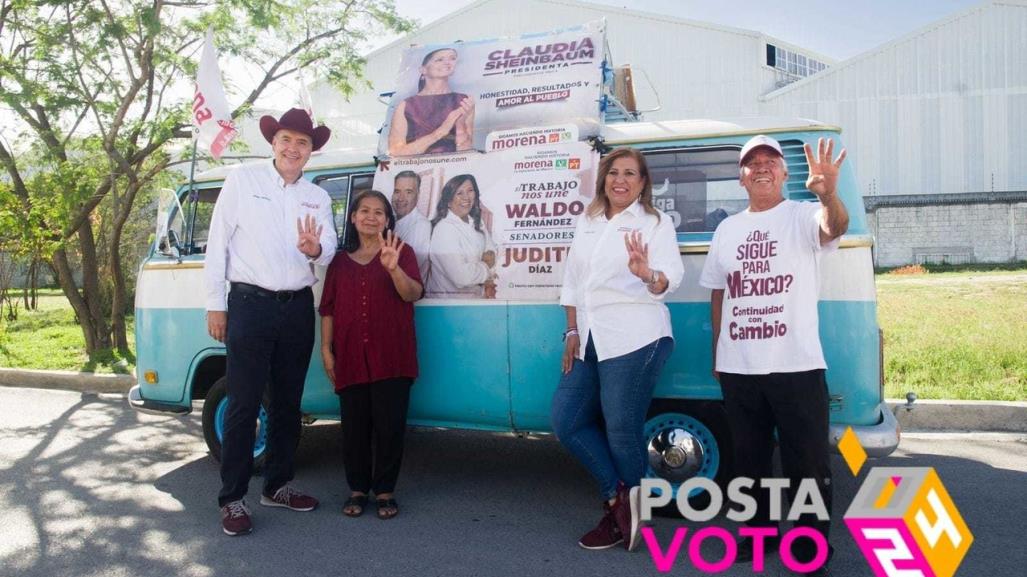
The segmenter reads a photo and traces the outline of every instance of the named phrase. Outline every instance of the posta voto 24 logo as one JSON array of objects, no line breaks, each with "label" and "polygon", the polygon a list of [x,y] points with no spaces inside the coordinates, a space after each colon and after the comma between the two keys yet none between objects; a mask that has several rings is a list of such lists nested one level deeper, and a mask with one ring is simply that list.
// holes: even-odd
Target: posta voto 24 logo
[{"label": "posta voto 24 logo", "polygon": [[[872,467],[843,518],[849,530],[876,577],[953,577],[974,540],[973,536],[934,469],[930,467]],[[742,509],[728,509],[727,517],[734,521],[745,521],[752,517],[755,502],[743,489],[753,490],[756,485],[771,492],[771,516],[774,521],[793,520],[801,513],[814,513],[822,520],[827,520],[827,512],[813,479],[804,479],[796,491],[796,500],[787,516],[782,514],[780,504],[781,491],[788,487],[788,479],[765,479],[757,483],[753,479],[735,478],[728,486],[728,497]],[[706,573],[719,573],[732,567],[737,553],[736,538],[723,527],[706,526],[696,531],[687,546],[687,555],[692,566]],[[796,527],[783,534],[779,547],[780,558],[788,569],[801,572],[813,571],[828,560],[828,544],[821,534],[808,527]],[[696,477],[685,482],[678,488],[677,507],[685,519],[705,523],[715,516],[724,502],[720,487],[710,479]],[[660,572],[669,572],[685,544],[689,528],[678,527],[668,548],[661,547],[652,529],[644,526],[642,535],[654,564]],[[643,521],[650,521],[652,509],[670,504],[672,491],[669,483],[661,479],[643,479],[641,514]],[[852,474],[857,476],[868,458],[851,426],[840,439],[838,447]],[[764,539],[777,535],[776,528],[755,528],[742,526],[738,536],[754,539],[753,572],[763,571],[765,567]],[[790,549],[799,538],[811,539],[817,550],[816,558],[804,563],[797,560]],[[701,553],[702,542],[707,539],[721,540],[725,548],[725,556],[718,560],[706,560]],[[710,491],[711,504],[701,512],[691,508],[688,498],[697,488]]]}]

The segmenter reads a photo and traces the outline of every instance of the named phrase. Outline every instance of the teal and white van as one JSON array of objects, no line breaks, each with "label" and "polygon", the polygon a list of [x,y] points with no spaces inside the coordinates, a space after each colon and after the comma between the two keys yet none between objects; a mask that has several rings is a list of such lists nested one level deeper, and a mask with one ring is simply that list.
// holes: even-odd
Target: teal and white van
[{"label": "teal and white van", "polygon": [[[738,183],[738,157],[742,144],[755,134],[772,134],[783,146],[789,169],[786,197],[816,203],[804,185],[808,173],[802,146],[824,136],[840,140],[840,129],[806,120],[763,119],[727,121],[703,120],[607,124],[603,136],[607,147],[630,146],[644,151],[651,171],[658,206],[675,218],[685,278],[678,290],[667,298],[677,343],[657,385],[645,429],[649,453],[649,476],[660,476],[676,484],[696,475],[722,480],[730,475],[729,431],[724,415],[719,384],[711,377],[709,291],[697,284],[713,231],[722,219],[748,206],[745,191]],[[559,379],[564,314],[557,302],[422,300],[415,308],[421,374],[412,390],[409,418],[410,425],[525,433],[550,433],[550,400]],[[139,272],[135,309],[138,384],[130,390],[129,404],[142,412],[189,414],[194,400],[204,400],[203,431],[212,454],[218,458],[225,406],[225,347],[208,336],[204,307],[204,248],[213,207],[224,178],[235,167],[227,166],[199,174],[192,192],[186,186],[178,191],[180,205],[167,210],[167,233],[160,234]],[[883,400],[882,341],[878,326],[871,238],[851,161],[843,165],[838,191],[849,210],[851,223],[839,250],[823,257],[819,308],[821,337],[828,366],[832,445],[850,425],[871,457],[889,455],[899,443],[899,427]],[[348,202],[354,194],[371,187],[374,169],[371,150],[315,152],[306,169],[305,177],[327,190],[331,198],[341,239]],[[321,348],[316,343],[301,407],[308,420],[338,419],[338,401],[317,357]],[[266,429],[262,412],[254,455],[263,455]],[[320,284],[314,287],[316,303],[320,297]]]}]

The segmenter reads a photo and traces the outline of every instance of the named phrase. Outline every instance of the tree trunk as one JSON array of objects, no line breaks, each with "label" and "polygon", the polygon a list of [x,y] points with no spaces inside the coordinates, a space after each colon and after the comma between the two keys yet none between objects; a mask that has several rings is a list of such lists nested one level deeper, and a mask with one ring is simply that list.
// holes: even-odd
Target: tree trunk
[{"label": "tree trunk", "polygon": [[111,308],[111,319],[115,345],[124,356],[129,353],[125,320],[126,308],[128,301],[127,289],[122,265],[120,245],[124,227],[130,215],[133,204],[139,190],[147,180],[140,181],[135,177],[131,177],[124,199],[115,199],[115,216],[111,239],[110,258],[112,275],[114,286]]},{"label": "tree trunk", "polygon": [[73,273],[65,249],[61,248],[55,251],[51,263],[56,274],[57,280],[62,290],[75,312],[77,321],[81,327],[86,344],[86,350],[91,353],[99,348],[96,342],[94,325],[86,302],[80,293],[75,283]]},{"label": "tree trunk", "polygon": [[24,305],[26,310],[37,310],[38,306],[38,281],[40,262],[38,258],[33,255],[26,276],[26,283],[23,289],[23,297]]},{"label": "tree trunk", "polygon": [[107,349],[111,347],[110,327],[109,320],[103,301],[103,290],[100,284],[100,273],[94,236],[91,222],[87,219],[78,231],[79,247],[81,252],[82,282],[83,297],[86,303],[93,333],[94,345],[93,349],[87,346],[87,353],[91,354],[102,349]]},{"label": "tree trunk", "polygon": [[129,353],[125,320],[126,285],[121,264],[120,244],[121,234],[121,226],[116,222],[110,250],[110,264],[114,287],[111,305],[111,319],[114,343],[120,353],[125,355]]}]

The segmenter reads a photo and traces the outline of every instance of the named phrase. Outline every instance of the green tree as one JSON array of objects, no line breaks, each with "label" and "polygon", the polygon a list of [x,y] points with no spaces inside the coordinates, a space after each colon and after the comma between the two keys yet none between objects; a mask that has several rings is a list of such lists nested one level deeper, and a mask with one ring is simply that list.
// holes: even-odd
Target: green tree
[{"label": "green tree", "polygon": [[[19,119],[21,132],[0,142],[0,160],[18,217],[23,244],[33,247],[51,266],[80,323],[89,353],[115,346],[127,352],[125,312],[131,306],[122,257],[123,230],[137,198],[172,161],[167,146],[175,139],[189,139],[192,84],[205,30],[212,26],[222,58],[229,55],[260,67],[263,73],[232,115],[243,115],[272,83],[295,80],[297,70],[326,79],[347,95],[362,81],[363,60],[357,51],[367,38],[410,30],[412,23],[396,15],[392,0],[356,0],[332,2],[306,0],[138,1],[98,0],[0,0],[0,101]],[[76,260],[82,274],[79,282],[72,271]]]}]

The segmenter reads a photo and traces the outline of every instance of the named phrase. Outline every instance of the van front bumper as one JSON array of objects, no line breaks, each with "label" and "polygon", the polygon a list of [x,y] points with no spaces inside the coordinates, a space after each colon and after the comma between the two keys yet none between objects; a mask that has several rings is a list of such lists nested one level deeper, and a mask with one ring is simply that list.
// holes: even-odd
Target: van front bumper
[{"label": "van front bumper", "polygon": [[[852,426],[855,434],[869,457],[884,457],[890,455],[898,446],[901,437],[899,424],[895,416],[883,401],[878,408],[880,419],[877,425],[870,425]],[[831,424],[829,430],[831,446],[837,452],[840,439],[850,425]]]},{"label": "van front bumper", "polygon": [[143,413],[159,415],[184,415],[191,412],[191,406],[184,407],[179,405],[144,399],[141,392],[141,387],[137,384],[130,388],[127,396],[127,400],[131,408]]}]

